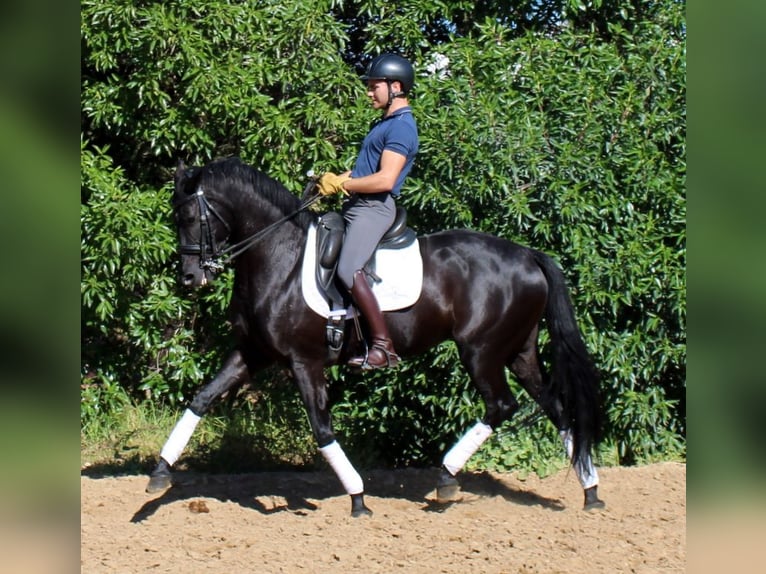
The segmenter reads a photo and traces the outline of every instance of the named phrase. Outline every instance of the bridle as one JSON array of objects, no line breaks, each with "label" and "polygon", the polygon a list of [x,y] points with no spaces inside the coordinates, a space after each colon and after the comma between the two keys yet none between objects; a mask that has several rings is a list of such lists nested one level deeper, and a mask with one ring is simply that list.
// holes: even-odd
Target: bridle
[{"label": "bridle", "polygon": [[[304,191],[303,198],[299,208],[266,227],[235,244],[222,247],[227,244],[231,231],[231,227],[227,222],[206,198],[202,186],[198,187],[197,191],[182,200],[173,203],[173,208],[176,212],[184,205],[196,199],[198,207],[200,231],[199,236],[199,243],[185,244],[180,244],[178,250],[181,255],[198,255],[201,268],[216,274],[224,270],[225,265],[246,251],[261,238],[281,224],[295,216],[321,198],[321,194],[317,193],[307,198],[308,193],[316,184],[315,180],[309,183]],[[210,224],[211,215],[219,219],[227,231],[227,236],[220,244],[216,242],[214,234]]]},{"label": "bridle", "polygon": [[182,206],[196,199],[198,207],[200,232],[198,243],[186,244],[181,243],[178,248],[178,252],[182,255],[198,255],[200,260],[200,267],[215,273],[222,271],[224,267],[220,259],[224,251],[216,241],[210,222],[211,214],[219,219],[227,229],[227,235],[222,244],[226,244],[232,229],[227,222],[209,202],[205,196],[203,188],[199,187],[196,192],[180,201],[174,202],[173,208],[176,213]]}]

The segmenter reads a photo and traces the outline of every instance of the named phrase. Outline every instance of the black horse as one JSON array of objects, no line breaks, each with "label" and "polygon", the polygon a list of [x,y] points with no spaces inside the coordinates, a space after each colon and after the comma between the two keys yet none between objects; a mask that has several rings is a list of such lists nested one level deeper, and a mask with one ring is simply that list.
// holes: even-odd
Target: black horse
[{"label": "black horse", "polygon": [[[436,493],[440,499],[452,498],[458,489],[456,474],[492,431],[515,414],[519,407],[506,381],[505,368],[509,369],[560,432],[584,490],[586,509],[604,505],[597,495],[598,476],[591,459],[591,450],[599,439],[600,417],[598,378],[579,331],[562,272],[546,254],[491,235],[467,230],[451,230],[418,237],[423,264],[422,294],[412,306],[384,314],[396,349],[404,357],[420,353],[449,338],[455,341],[463,365],[486,404],[485,417],[446,454]],[[308,230],[318,218],[281,184],[234,157],[188,168],[179,162],[172,201],[179,235],[183,285],[198,287],[211,282],[219,269],[224,245],[240,247],[234,257],[234,280],[230,311],[238,343],[216,376],[198,392],[169,437],[146,490],[155,493],[171,486],[171,469],[201,418],[219,397],[247,381],[258,370],[275,363],[289,368],[301,394],[317,444],[351,497],[353,516],[371,513],[363,501],[363,482],[334,438],[324,368],[333,362],[346,362],[355,331],[349,320],[340,355],[328,352],[325,318],[310,309],[301,293],[301,267]],[[538,330],[544,317],[550,334],[552,372],[550,376],[543,370],[538,352]]]}]

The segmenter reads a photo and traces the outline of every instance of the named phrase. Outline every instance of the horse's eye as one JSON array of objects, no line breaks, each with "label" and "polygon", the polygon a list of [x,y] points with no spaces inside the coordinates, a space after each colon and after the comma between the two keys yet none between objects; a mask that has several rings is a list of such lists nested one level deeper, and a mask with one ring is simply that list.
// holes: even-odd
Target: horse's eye
[{"label": "horse's eye", "polygon": [[195,220],[196,220],[194,215],[186,213],[175,212],[173,216],[175,224],[179,226],[188,226],[194,224]]}]

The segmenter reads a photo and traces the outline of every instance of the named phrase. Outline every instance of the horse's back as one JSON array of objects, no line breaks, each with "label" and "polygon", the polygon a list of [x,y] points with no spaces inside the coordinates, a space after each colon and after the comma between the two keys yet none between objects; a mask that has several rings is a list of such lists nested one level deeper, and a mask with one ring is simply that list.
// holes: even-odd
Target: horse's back
[{"label": "horse's back", "polygon": [[547,296],[547,283],[529,248],[492,235],[466,230],[452,230],[439,232],[418,237],[423,258],[423,288],[420,299],[411,309],[389,318],[398,334],[397,348],[402,345],[408,351],[416,351],[447,338],[461,342],[485,340],[496,332],[497,341],[506,339],[499,334],[534,328],[544,309]]},{"label": "horse's back", "polygon": [[507,285],[511,282],[519,285],[523,284],[533,288],[546,285],[544,276],[536,261],[532,249],[509,240],[485,233],[468,230],[448,230],[419,237],[424,264],[424,273],[446,281],[461,280],[487,282],[487,285],[500,284]]}]

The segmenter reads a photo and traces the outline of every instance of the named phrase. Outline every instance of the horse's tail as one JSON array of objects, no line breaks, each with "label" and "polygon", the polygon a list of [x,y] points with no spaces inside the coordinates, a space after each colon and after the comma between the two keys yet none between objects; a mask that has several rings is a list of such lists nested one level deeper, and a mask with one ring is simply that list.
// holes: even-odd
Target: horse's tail
[{"label": "horse's tail", "polygon": [[563,273],[551,258],[543,253],[533,250],[535,260],[547,279],[549,291],[545,315],[552,346],[550,397],[553,401],[560,400],[563,408],[561,422],[571,430],[573,442],[572,465],[586,464],[593,447],[601,438],[601,405],[599,387],[599,376],[587,350],[575,318],[574,310]]}]

